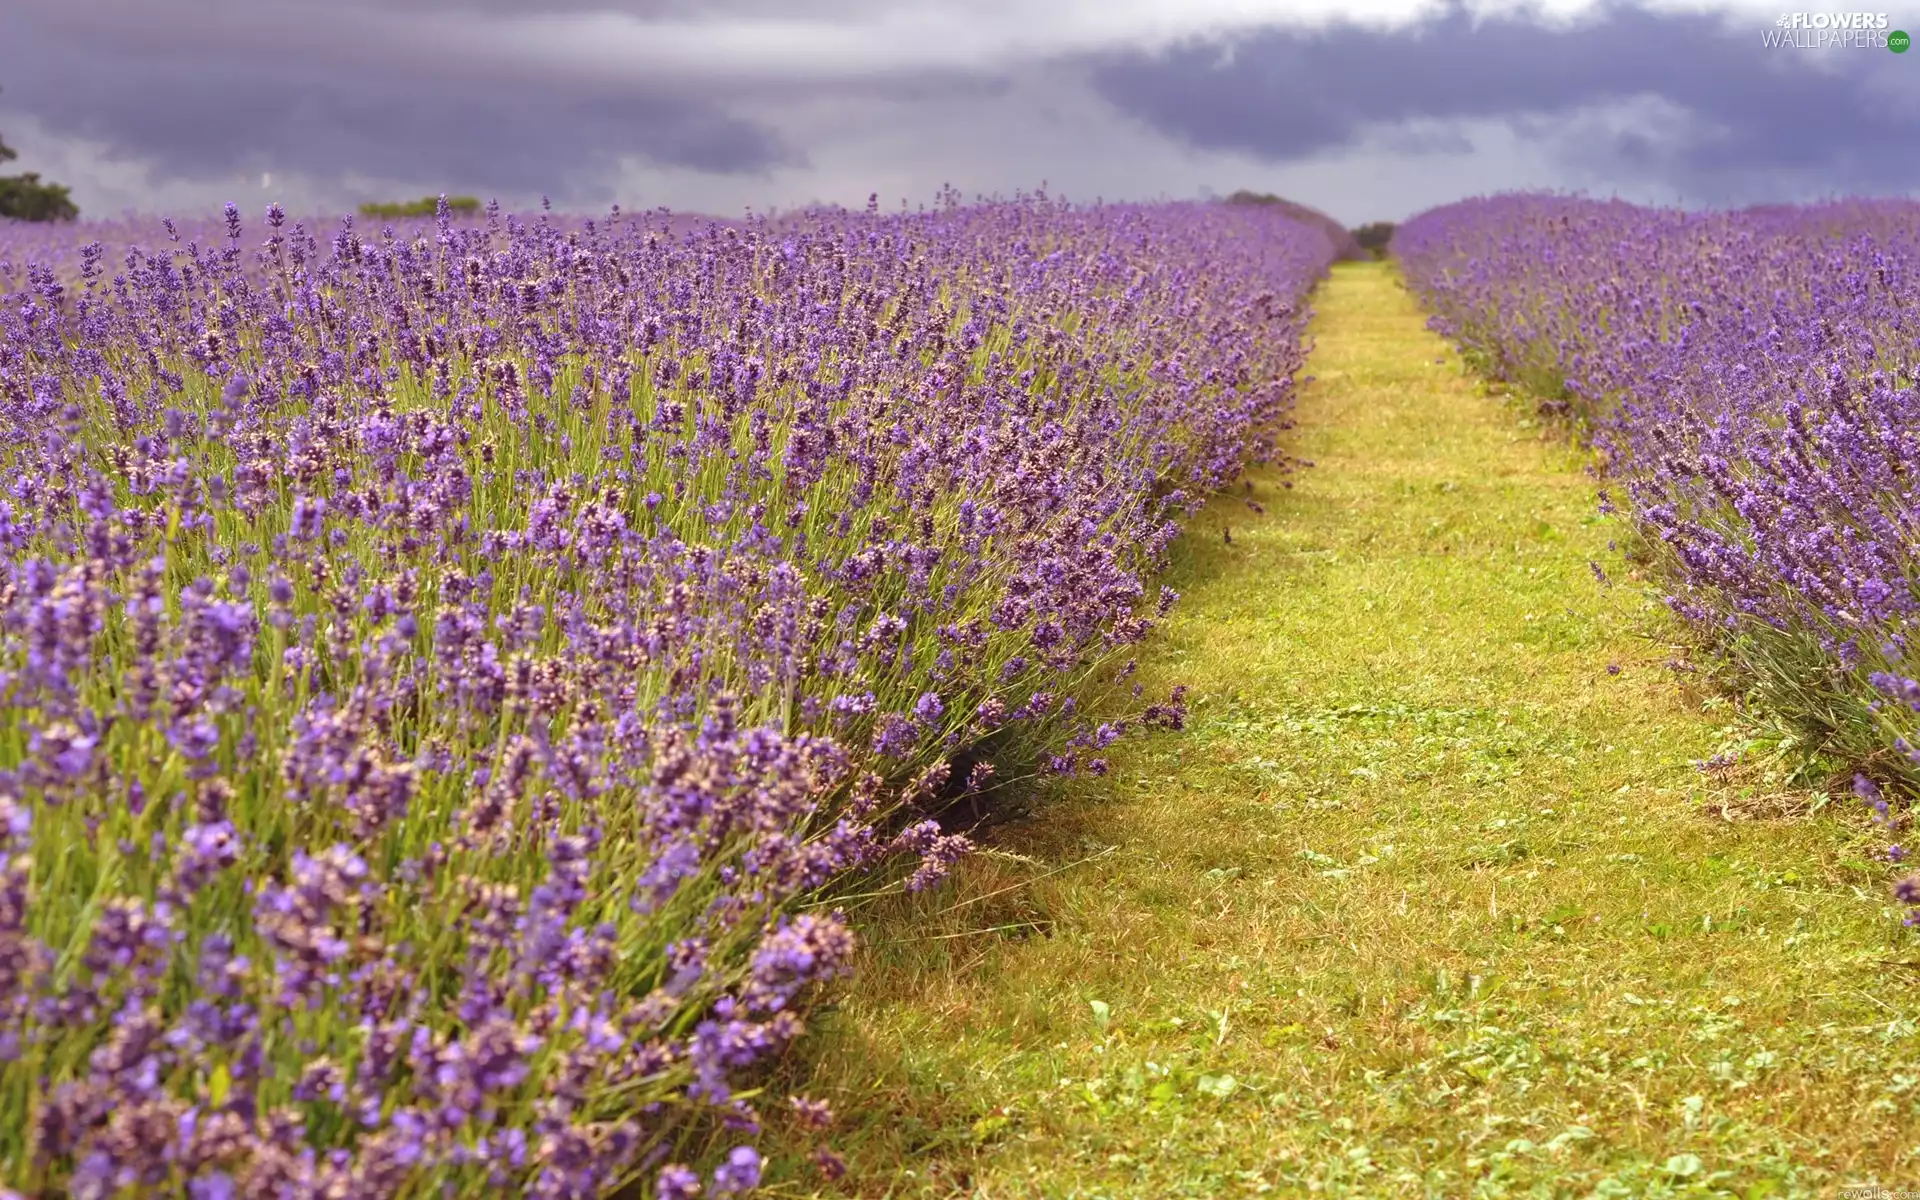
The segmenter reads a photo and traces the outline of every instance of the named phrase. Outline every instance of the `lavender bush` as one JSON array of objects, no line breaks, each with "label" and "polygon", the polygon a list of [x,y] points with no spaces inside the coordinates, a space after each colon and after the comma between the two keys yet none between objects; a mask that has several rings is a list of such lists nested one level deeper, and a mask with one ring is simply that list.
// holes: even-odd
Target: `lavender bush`
[{"label": "lavender bush", "polygon": [[[1624,506],[1668,584],[1670,606],[1765,707],[1791,721],[1808,747],[1856,778],[1855,788],[1891,826],[1886,785],[1911,798],[1920,788],[1920,645],[1914,643],[1920,604],[1920,345],[1920,204],[1865,201],[1699,214],[1552,196],[1514,194],[1434,209],[1401,227],[1394,244],[1411,285],[1433,313],[1431,324],[1489,369],[1588,421],[1615,502]],[[1920,875],[1895,886],[1901,902],[1920,906]]]},{"label": "lavender bush", "polygon": [[[758,1185],[756,1068],[798,1035],[808,989],[846,970],[854,937],[831,902],[847,885],[929,887],[967,847],[929,815],[1023,763],[1091,772],[1124,724],[1089,717],[1088,700],[1129,684],[1126,653],[1176,597],[1147,583],[1186,515],[1251,462],[1275,459],[1302,353],[1303,295],[1332,257],[1323,234],[1278,217],[1217,206],[1075,208],[1039,197],[969,208],[947,199],[933,212],[675,227],[663,218],[434,220],[374,231],[344,220],[324,239],[270,208],[265,220],[0,230],[0,1014],[0,1172],[20,1192],[85,1197],[594,1196],[633,1182],[670,1196],[735,1194]],[[716,1128],[729,1133],[709,1174],[669,1161]],[[1147,723],[1178,723],[1178,700],[1146,709]]]}]

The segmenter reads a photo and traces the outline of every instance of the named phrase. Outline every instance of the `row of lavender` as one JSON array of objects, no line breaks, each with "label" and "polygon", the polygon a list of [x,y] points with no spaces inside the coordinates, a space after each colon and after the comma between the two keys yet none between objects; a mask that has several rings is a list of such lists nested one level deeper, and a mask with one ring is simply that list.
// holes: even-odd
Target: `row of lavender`
[{"label": "row of lavender", "polygon": [[[1920,794],[1920,643],[1920,282],[1920,204],[1862,201],[1698,214],[1556,196],[1510,195],[1433,209],[1400,227],[1393,248],[1437,328],[1494,375],[1513,381],[1589,422],[1614,504],[1624,506],[1668,584],[1670,605],[1762,706],[1788,721],[1815,754],[1851,773],[1882,821],[1896,824],[1882,790]],[[1920,907],[1920,875],[1895,885],[1901,902]]]},{"label": "row of lavender", "polygon": [[[0,1173],[22,1193],[215,1198],[493,1194],[589,1197],[632,1183],[667,1197],[741,1193],[759,1182],[757,1070],[799,1033],[808,988],[845,970],[854,938],[831,901],[848,887],[927,887],[967,848],[926,816],[1016,766],[1098,773],[1124,722],[1092,720],[1089,700],[1139,694],[1128,653],[1176,597],[1147,585],[1184,518],[1252,461],[1275,461],[1303,351],[1304,295],[1332,257],[1324,235],[1283,219],[1216,206],[1078,208],[1029,196],[1007,204],[700,227],[647,218],[438,221],[372,232],[343,221],[325,240],[284,219],[111,227],[114,245],[0,227]],[[718,1164],[699,1173],[677,1163],[702,1129]],[[1138,710],[1145,724],[1178,724],[1178,696]]]}]

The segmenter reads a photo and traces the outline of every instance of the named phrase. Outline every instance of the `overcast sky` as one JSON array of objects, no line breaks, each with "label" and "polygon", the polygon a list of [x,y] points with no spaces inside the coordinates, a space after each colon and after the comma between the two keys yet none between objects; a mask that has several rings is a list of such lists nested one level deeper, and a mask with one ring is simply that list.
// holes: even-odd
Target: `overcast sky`
[{"label": "overcast sky", "polygon": [[[12,167],[68,183],[87,214],[204,212],[226,201],[312,212],[440,191],[578,209],[666,206],[728,215],[815,202],[926,202],[947,182],[972,195],[1047,186],[1074,199],[1188,197],[1246,187],[1283,194],[1351,223],[1394,218],[1461,196],[1520,187],[1562,188],[1697,205],[1920,191],[1920,50],[1766,48],[1761,39],[1786,9],[1752,0],[1634,5],[1557,0],[1544,5],[1427,3],[1416,0],[226,0],[6,0],[0,15],[0,133],[22,156]],[[1920,33],[1920,6],[1889,21]]]}]

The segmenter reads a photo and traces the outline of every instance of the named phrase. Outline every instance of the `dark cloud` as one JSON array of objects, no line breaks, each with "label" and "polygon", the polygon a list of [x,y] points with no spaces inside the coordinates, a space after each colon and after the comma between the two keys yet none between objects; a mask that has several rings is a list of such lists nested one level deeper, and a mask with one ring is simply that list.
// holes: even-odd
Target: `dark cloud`
[{"label": "dark cloud", "polygon": [[1390,128],[1378,140],[1378,149],[1391,153],[1414,155],[1469,155],[1473,149],[1472,141],[1457,128],[1448,123],[1415,125]]},{"label": "dark cloud", "polygon": [[[1920,141],[1920,52],[1767,50],[1760,43],[1770,17],[1659,13],[1620,4],[1569,25],[1518,14],[1475,19],[1457,6],[1387,26],[1253,20],[1245,0],[1193,0],[1159,9],[1141,0],[747,0],[0,0],[0,107],[23,164],[73,183],[84,210],[221,202],[244,180],[268,196],[335,208],[409,189],[475,193],[522,205],[543,194],[582,209],[611,201],[733,211],[825,199],[857,205],[872,191],[919,202],[950,181],[970,195],[1049,185],[1072,196],[1192,195],[1202,183],[1278,192],[1359,221],[1502,186],[1587,187],[1649,199],[1734,203],[1913,188],[1920,164],[1901,150]],[[1240,31],[1152,50],[1149,39],[1230,25]]]},{"label": "dark cloud", "polygon": [[264,171],[426,181],[449,190],[590,197],[621,159],[723,174],[754,174],[804,159],[763,124],[733,115],[719,97],[703,96],[680,81],[504,70],[465,54],[457,43],[432,45],[384,32],[382,14],[268,2],[242,13],[224,0],[147,6],[138,12],[97,0],[74,0],[20,15],[0,42],[0,78],[8,105],[30,114],[52,134],[89,139],[119,158],[148,162],[161,180]]},{"label": "dark cloud", "polygon": [[1475,19],[1457,6],[1394,31],[1340,24],[1316,31],[1264,30],[1225,41],[1189,42],[1164,52],[1105,55],[1094,62],[1095,87],[1121,109],[1195,148],[1241,151],[1277,163],[1352,147],[1385,124],[1474,119],[1525,119],[1653,98],[1668,124],[1620,131],[1588,123],[1556,155],[1591,176],[1615,172],[1693,186],[1766,174],[1820,175],[1829,188],[1907,186],[1920,180],[1920,163],[1891,149],[1920,141],[1920,117],[1911,101],[1920,89],[1920,64],[1875,49],[1777,49],[1761,45],[1766,19],[1671,13],[1622,6],[1608,8],[1571,25],[1551,25],[1520,15]]}]

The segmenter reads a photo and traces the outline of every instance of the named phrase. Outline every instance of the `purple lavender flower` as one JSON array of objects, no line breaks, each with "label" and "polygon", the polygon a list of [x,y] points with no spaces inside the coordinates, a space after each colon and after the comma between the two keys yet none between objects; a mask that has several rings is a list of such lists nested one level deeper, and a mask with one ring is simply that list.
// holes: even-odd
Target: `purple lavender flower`
[{"label": "purple lavender flower", "polygon": [[702,1194],[702,1184],[699,1176],[683,1165],[671,1164],[662,1169],[657,1177],[656,1193],[660,1200],[695,1200]]},{"label": "purple lavender flower", "polygon": [[872,743],[874,754],[883,759],[898,759],[911,753],[919,741],[919,730],[911,720],[894,713],[883,714],[876,725]]},{"label": "purple lavender flower", "polygon": [[715,1170],[712,1179],[714,1194],[723,1196],[744,1193],[758,1186],[761,1178],[761,1159],[752,1147],[740,1146],[729,1151],[726,1162]]},{"label": "purple lavender flower", "polygon": [[763,937],[750,962],[748,983],[743,994],[749,1009],[770,1013],[788,1005],[803,988],[838,976],[847,970],[855,947],[854,936],[838,919],[804,914],[780,925]]}]

